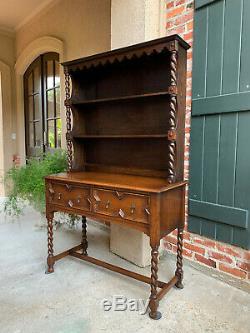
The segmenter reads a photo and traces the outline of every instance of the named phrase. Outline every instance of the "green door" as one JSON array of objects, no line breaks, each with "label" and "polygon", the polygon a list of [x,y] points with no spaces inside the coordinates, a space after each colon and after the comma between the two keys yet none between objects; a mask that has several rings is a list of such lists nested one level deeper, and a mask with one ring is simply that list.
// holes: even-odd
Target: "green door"
[{"label": "green door", "polygon": [[195,0],[195,7],[193,80],[191,139],[190,188],[189,213],[189,230],[204,236],[250,249],[250,222],[249,218],[250,202],[250,0]]}]

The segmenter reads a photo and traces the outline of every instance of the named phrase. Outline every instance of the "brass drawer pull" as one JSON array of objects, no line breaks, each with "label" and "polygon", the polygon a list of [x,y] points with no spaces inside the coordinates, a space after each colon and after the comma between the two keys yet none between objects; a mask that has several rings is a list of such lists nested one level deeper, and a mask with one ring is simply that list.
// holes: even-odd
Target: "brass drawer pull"
[{"label": "brass drawer pull", "polygon": [[50,185],[49,190],[50,194],[54,194],[55,192],[52,186],[53,185]]},{"label": "brass drawer pull", "polygon": [[72,208],[74,205],[72,201],[70,199],[68,202],[68,205]]},{"label": "brass drawer pull", "polygon": [[98,195],[96,191],[94,191],[93,195],[94,199],[98,202],[102,201],[101,200]]},{"label": "brass drawer pull", "polygon": [[108,200],[105,207],[107,210],[110,206],[110,201]]},{"label": "brass drawer pull", "polygon": [[132,215],[133,214],[134,214],[136,207],[134,203],[131,205],[130,211]]},{"label": "brass drawer pull", "polygon": [[119,209],[119,213],[120,217],[124,218],[125,214],[123,210],[121,209]]}]

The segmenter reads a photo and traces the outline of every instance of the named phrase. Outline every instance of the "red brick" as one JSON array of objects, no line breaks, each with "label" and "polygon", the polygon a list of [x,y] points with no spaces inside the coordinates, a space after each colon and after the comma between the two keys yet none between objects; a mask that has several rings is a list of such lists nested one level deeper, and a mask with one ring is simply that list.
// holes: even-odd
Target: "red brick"
[{"label": "red brick", "polygon": [[177,236],[177,229],[176,229],[171,233],[173,236]]},{"label": "red brick", "polygon": [[235,250],[231,247],[217,243],[216,246],[217,249],[222,252],[236,257],[240,257],[240,252],[236,250]]},{"label": "red brick", "polygon": [[174,6],[174,1],[170,1],[172,2],[168,2],[167,5],[167,9],[173,8]]},{"label": "red brick", "polygon": [[165,236],[165,240],[171,243],[171,244],[175,244],[176,246],[177,242],[177,238],[170,235],[166,235],[168,236]]},{"label": "red brick", "polygon": [[200,239],[202,238],[193,237],[192,239],[194,243],[197,243],[205,246],[211,248],[215,248],[215,243],[216,245],[215,241],[209,240],[205,238]]},{"label": "red brick", "polygon": [[184,4],[186,1],[187,0],[177,0],[175,5],[177,6],[180,5]]},{"label": "red brick", "polygon": [[243,257],[245,259],[250,261],[250,251],[244,251],[243,254],[242,258]]},{"label": "red brick", "polygon": [[247,272],[250,272],[250,263],[245,262],[237,261],[236,266],[243,270]]},{"label": "red brick", "polygon": [[204,256],[205,252],[205,249],[202,248],[196,245],[194,245],[190,243],[184,242],[184,248],[188,249],[197,253],[203,254]]},{"label": "red brick", "polygon": [[209,251],[209,257],[210,257],[217,260],[229,263],[231,263],[229,264],[233,263],[232,257],[231,259],[229,256],[223,254],[217,253],[219,252]]},{"label": "red brick", "polygon": [[173,21],[168,21],[166,25],[166,28],[167,30],[173,28],[174,24]]},{"label": "red brick", "polygon": [[179,34],[180,35],[184,33],[185,31],[185,27],[184,25],[182,26],[176,27],[172,29],[171,28],[168,32],[169,35],[175,34]]},{"label": "red brick", "polygon": [[219,264],[219,270],[223,271],[227,273],[235,276],[241,278],[246,278],[247,274],[247,273],[237,268],[230,267],[225,265],[226,264],[220,263]]},{"label": "red brick", "polygon": [[193,31],[189,32],[185,34],[183,35],[185,36],[183,36],[185,40],[189,41],[192,40],[193,36],[193,32],[191,32]]},{"label": "red brick", "polygon": [[216,262],[211,259],[208,259],[198,254],[195,254],[195,259],[200,262],[208,266],[215,268],[216,266]]},{"label": "red brick", "polygon": [[166,249],[171,251],[172,249],[172,245],[168,242],[164,242],[164,246]]},{"label": "red brick", "polygon": [[190,258],[192,257],[192,251],[191,251],[184,249],[183,250],[183,255]]},{"label": "red brick", "polygon": [[187,31],[193,31],[193,21],[191,21],[186,24]]},{"label": "red brick", "polygon": [[177,251],[177,246],[173,245],[172,246],[172,250],[175,254]]},{"label": "red brick", "polygon": [[176,7],[173,9],[167,11],[167,18],[171,18],[176,16],[182,14],[185,8],[184,6],[179,6],[181,7]]}]

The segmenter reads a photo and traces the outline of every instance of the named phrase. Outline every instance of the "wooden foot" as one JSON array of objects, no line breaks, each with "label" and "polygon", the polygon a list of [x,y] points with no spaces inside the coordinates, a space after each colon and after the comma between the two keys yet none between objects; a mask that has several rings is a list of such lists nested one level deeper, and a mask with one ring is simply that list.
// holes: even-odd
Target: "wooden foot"
[{"label": "wooden foot", "polygon": [[157,298],[158,277],[157,272],[158,274],[158,246],[153,246],[155,247],[151,247],[151,281],[150,286],[151,284],[151,290],[149,306],[150,311],[149,314],[150,318],[154,319],[156,320],[161,318],[161,313],[157,310],[159,305],[159,301]]},{"label": "wooden foot", "polygon": [[86,217],[84,216],[82,216],[82,243],[81,241],[82,247],[82,254],[87,255],[88,242],[87,239],[87,232]]},{"label": "wooden foot", "polygon": [[149,315],[150,318],[155,320],[159,320],[162,316],[161,312],[157,311],[156,312],[152,313],[154,312],[150,312]]},{"label": "wooden foot", "polygon": [[182,254],[183,246],[183,228],[178,228],[177,241],[177,266],[175,274],[178,279],[177,283],[175,285],[177,288],[182,289],[184,288],[182,281],[183,279],[183,258]]},{"label": "wooden foot", "polygon": [[55,272],[54,271],[54,262],[53,252],[54,254],[53,247],[53,214],[52,214],[47,217],[47,222],[48,240],[48,249],[47,266],[47,270],[46,272],[47,274]]}]

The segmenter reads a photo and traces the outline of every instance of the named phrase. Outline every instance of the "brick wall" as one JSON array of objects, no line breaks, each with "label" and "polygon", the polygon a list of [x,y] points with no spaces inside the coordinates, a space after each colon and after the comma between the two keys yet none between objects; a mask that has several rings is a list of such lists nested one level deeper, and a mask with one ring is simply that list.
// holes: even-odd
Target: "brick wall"
[{"label": "brick wall", "polygon": [[[205,265],[245,280],[250,279],[250,252],[230,245],[205,238],[198,235],[192,234],[187,231],[187,223],[186,221],[184,237],[184,249],[183,253],[186,258],[199,262],[201,265]],[[176,33],[180,35],[192,46],[193,30],[193,0],[166,0],[166,6],[167,24],[166,22],[167,36]],[[185,156],[184,169],[185,167],[184,175],[187,180],[189,176],[189,154],[190,132],[191,106],[192,72],[192,47],[188,52],[187,75],[186,125]],[[165,237],[164,245],[167,250],[171,252],[176,252],[176,230],[173,233]]]}]

